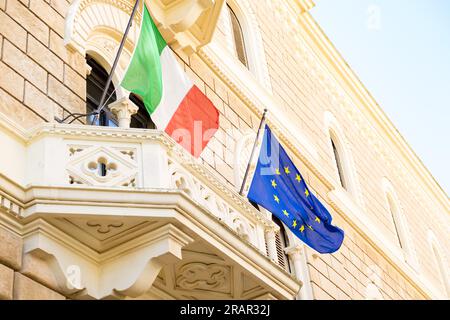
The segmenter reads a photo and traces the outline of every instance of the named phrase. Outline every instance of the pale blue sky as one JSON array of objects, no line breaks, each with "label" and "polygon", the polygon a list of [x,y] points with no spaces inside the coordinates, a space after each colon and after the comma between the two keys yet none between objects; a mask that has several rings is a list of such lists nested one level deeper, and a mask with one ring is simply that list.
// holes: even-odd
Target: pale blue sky
[{"label": "pale blue sky", "polygon": [[316,6],[310,11],[332,42],[397,128],[448,195],[450,188],[450,145],[448,141],[450,134],[450,0],[315,0]]}]

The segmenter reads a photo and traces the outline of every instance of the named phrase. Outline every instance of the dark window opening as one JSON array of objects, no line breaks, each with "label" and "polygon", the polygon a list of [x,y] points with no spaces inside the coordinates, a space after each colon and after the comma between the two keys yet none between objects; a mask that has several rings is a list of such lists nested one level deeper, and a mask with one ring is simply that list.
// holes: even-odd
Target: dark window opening
[{"label": "dark window opening", "polygon": [[[88,65],[92,68],[90,73],[87,77],[86,90],[87,88],[87,97],[86,112],[90,113],[94,111],[98,108],[103,91],[106,86],[106,84],[108,77],[108,73],[95,59],[88,55],[87,54],[86,60]],[[94,125],[103,126],[117,127],[118,123],[116,117],[112,114],[107,105],[117,100],[114,85],[111,83],[106,95],[105,105],[94,124]],[[89,124],[92,123],[93,116],[88,116],[85,123]]]},{"label": "dark window opening", "polygon": [[332,138],[331,140],[332,146],[336,163],[337,168],[340,181],[341,185],[344,189],[347,189],[344,173],[341,160],[340,155],[336,146]]},{"label": "dark window opening", "polygon": [[135,94],[131,92],[129,98],[136,106],[140,107],[139,108],[138,112],[134,115],[132,116],[130,126],[132,128],[153,129],[157,128],[156,127],[149,114],[145,107],[145,106],[141,98]]},{"label": "dark window opening", "polygon": [[[93,58],[87,54],[86,62],[92,68],[90,73],[87,78],[87,99],[86,112],[91,113],[97,109],[109,75],[107,71]],[[131,101],[139,107],[138,113],[132,116],[130,126],[132,128],[155,129],[156,127],[149,115],[141,98],[133,93],[130,93],[129,98]],[[114,114],[109,110],[108,105],[117,100],[114,85],[111,83],[107,92],[105,102],[105,106],[93,125],[115,127],[118,127],[118,122]],[[86,120],[88,124],[92,123],[93,116],[88,116]],[[98,170],[105,170],[101,168]]]},{"label": "dark window opening", "polygon": [[248,69],[248,64],[245,46],[244,38],[242,28],[240,23],[235,13],[231,7],[227,4],[228,9],[230,14],[231,21],[231,25],[233,30],[233,34],[235,47],[238,58],[244,66],[245,65]]}]

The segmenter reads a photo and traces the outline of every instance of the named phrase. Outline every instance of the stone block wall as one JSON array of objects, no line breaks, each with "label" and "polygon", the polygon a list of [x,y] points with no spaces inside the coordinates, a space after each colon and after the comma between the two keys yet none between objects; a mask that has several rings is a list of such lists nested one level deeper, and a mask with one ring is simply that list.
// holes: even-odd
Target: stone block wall
[{"label": "stone block wall", "polygon": [[[439,290],[445,290],[425,234],[431,229],[448,249],[450,242],[445,227],[448,217],[446,206],[439,202],[428,186],[419,179],[406,155],[401,154],[389,135],[370,114],[365,114],[351,99],[307,43],[306,35],[295,19],[302,15],[295,1],[244,1],[246,9],[257,21],[262,40],[272,95],[285,115],[314,146],[318,153],[317,163],[336,180],[337,172],[324,119],[325,112],[329,111],[334,115],[345,133],[346,145],[354,160],[354,170],[360,193],[353,198],[363,198],[362,214],[370,217],[387,242],[397,246],[395,229],[381,185],[382,177],[388,177],[397,192],[402,209],[407,219],[419,265],[418,277],[422,277]],[[44,121],[51,122],[55,116],[62,117],[66,111],[81,112],[85,111],[86,91],[86,59],[77,51],[63,45],[64,21],[70,2],[66,0],[0,0],[0,111],[26,129]],[[385,299],[419,299],[424,297],[402,273],[362,234],[328,205],[334,218],[334,223],[346,231],[346,237],[342,249],[334,255],[315,255],[310,249],[306,251],[314,296],[318,299],[366,299],[366,290],[376,267],[380,270],[378,288]],[[202,154],[202,162],[216,173],[222,182],[238,188],[234,179],[236,147],[244,132],[257,129],[260,119],[241,95],[197,53],[188,57],[179,52],[179,60],[192,80],[211,100],[220,112],[220,129]],[[0,298],[64,298],[53,290],[19,273],[21,266],[20,239],[8,230],[0,230]],[[326,203],[330,188],[298,157],[293,158],[313,191]],[[221,19],[213,41],[223,43],[230,36],[226,21]]]},{"label": "stone block wall", "polygon": [[[40,283],[22,274],[22,239],[14,231],[1,227],[0,228],[0,299],[5,300],[58,300],[65,299],[64,296]],[[40,270],[35,270],[34,274],[39,274]]]}]

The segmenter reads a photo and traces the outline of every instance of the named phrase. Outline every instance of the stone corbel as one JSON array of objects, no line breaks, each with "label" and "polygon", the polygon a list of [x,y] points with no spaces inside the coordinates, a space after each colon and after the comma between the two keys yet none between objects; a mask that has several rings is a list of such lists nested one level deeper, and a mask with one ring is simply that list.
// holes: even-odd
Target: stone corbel
[{"label": "stone corbel", "polygon": [[155,1],[145,0],[147,5],[156,21],[159,23],[158,27],[165,40],[169,43],[176,49],[180,48],[188,55],[192,54],[200,47],[210,42],[217,23],[224,0],[185,0],[167,1],[157,0]]},{"label": "stone corbel", "polygon": [[68,272],[71,268],[70,267],[64,268],[60,261],[60,257],[57,256],[55,250],[52,250],[51,240],[45,235],[39,232],[32,232],[24,241],[23,253],[21,273],[66,296],[70,296],[80,294],[86,290],[77,279],[81,279],[74,273]]},{"label": "stone corbel", "polygon": [[149,290],[160,271],[166,265],[170,265],[175,263],[182,259],[182,248],[194,240],[170,223],[152,232],[150,238],[146,237],[146,245],[138,244],[137,248],[129,249],[129,245],[126,243],[107,255],[105,263],[103,263],[100,281],[100,296],[105,297],[111,295],[119,298],[126,297],[131,297],[135,298],[143,294]]},{"label": "stone corbel", "polygon": [[121,299],[125,297],[137,297],[148,291],[159,273],[164,266],[178,262],[182,257],[182,248],[194,240],[170,223],[137,238],[129,241],[102,253],[97,252],[77,243],[66,235],[41,220],[37,220],[30,226],[24,241],[24,263],[21,271],[28,276],[45,285],[73,299]]},{"label": "stone corbel", "polygon": [[21,273],[66,296],[78,295],[83,293],[85,289],[77,285],[79,285],[72,276],[73,274],[64,272],[55,256],[39,248],[33,248],[24,253],[23,260],[23,264],[21,269]]},{"label": "stone corbel", "polygon": [[117,117],[119,124],[119,128],[130,128],[131,119],[132,115],[136,114],[139,109],[128,97],[124,97],[108,105],[109,108],[113,114]]}]

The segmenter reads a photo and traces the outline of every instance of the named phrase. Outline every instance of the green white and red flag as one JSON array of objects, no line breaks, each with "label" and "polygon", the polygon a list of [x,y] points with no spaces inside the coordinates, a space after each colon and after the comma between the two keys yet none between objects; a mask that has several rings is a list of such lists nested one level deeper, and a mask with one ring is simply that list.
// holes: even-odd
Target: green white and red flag
[{"label": "green white and red flag", "polygon": [[199,157],[205,147],[219,127],[219,112],[213,104],[189,78],[178,62],[174,54],[161,35],[145,5],[144,6],[140,34],[129,65],[120,86],[141,97],[145,106],[157,128],[163,130],[173,138],[195,157]]}]

